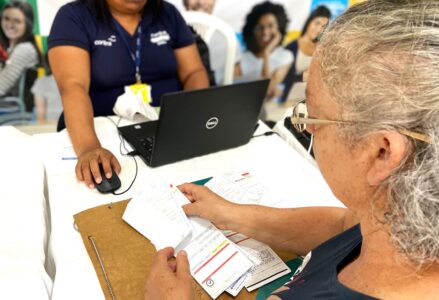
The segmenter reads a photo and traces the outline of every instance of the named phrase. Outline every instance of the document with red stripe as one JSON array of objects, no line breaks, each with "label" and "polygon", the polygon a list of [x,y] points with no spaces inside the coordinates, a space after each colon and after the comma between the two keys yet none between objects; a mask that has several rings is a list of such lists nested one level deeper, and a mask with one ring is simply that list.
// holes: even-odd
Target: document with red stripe
[{"label": "document with red stripe", "polygon": [[190,221],[194,228],[191,242],[183,249],[187,251],[192,275],[195,279],[214,300],[231,285],[249,270],[253,267],[252,263],[239,249],[235,244],[228,239],[208,221],[197,218],[190,218]]}]

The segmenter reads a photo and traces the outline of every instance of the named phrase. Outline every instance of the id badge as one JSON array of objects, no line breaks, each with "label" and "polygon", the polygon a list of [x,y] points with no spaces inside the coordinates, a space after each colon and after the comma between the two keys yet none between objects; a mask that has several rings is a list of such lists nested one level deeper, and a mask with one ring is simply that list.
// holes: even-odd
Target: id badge
[{"label": "id badge", "polygon": [[146,104],[152,103],[151,102],[151,96],[150,94],[151,88],[148,84],[144,83],[136,83],[129,86],[128,86],[130,90]]}]

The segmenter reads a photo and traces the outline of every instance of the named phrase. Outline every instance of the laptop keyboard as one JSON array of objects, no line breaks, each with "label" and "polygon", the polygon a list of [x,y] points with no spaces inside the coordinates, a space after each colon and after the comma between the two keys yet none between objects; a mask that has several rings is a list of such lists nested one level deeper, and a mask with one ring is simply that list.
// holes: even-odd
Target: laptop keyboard
[{"label": "laptop keyboard", "polygon": [[146,158],[149,163],[151,160],[152,153],[154,144],[155,137],[153,135],[152,137],[148,137],[144,139],[140,139],[140,142],[142,146],[146,151]]}]

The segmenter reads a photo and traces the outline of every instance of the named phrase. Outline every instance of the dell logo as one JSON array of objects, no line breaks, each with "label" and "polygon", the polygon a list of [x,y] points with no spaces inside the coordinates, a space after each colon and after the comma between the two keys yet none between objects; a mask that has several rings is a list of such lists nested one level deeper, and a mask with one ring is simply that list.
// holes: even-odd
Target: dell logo
[{"label": "dell logo", "polygon": [[210,130],[211,129],[215,128],[218,124],[219,123],[219,119],[217,117],[213,117],[209,119],[206,123],[206,128]]}]

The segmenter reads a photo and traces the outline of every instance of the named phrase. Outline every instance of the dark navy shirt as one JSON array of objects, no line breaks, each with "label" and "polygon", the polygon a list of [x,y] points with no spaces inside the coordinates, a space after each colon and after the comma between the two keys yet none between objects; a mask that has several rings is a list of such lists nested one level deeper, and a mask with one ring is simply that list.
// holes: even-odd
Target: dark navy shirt
[{"label": "dark navy shirt", "polygon": [[[78,2],[71,2],[60,8],[54,20],[48,40],[48,49],[65,45],[80,47],[90,53],[91,72],[90,95],[92,102],[95,116],[110,115],[114,114],[112,110],[118,96],[124,93],[124,86],[136,83],[135,72],[135,65],[125,44],[113,23],[109,25],[97,21],[96,16],[85,5]],[[174,6],[164,1],[159,15],[155,17],[147,11],[143,15],[140,25],[142,29],[141,42],[142,46],[140,71],[142,82],[147,83],[152,86],[152,106],[160,106],[161,95],[167,92],[177,91],[182,89],[177,73],[177,64],[174,50],[194,43],[193,37],[183,18]],[[134,53],[136,48],[137,32],[132,36],[123,29],[124,34]]]},{"label": "dark navy shirt", "polygon": [[308,263],[300,273],[294,276],[293,280],[286,285],[291,289],[273,294],[283,299],[321,299],[330,300],[349,299],[368,300],[377,299],[349,289],[338,281],[338,272],[345,266],[359,255],[362,241],[360,226],[356,225],[337,236],[323,243],[311,252],[311,257]]}]

